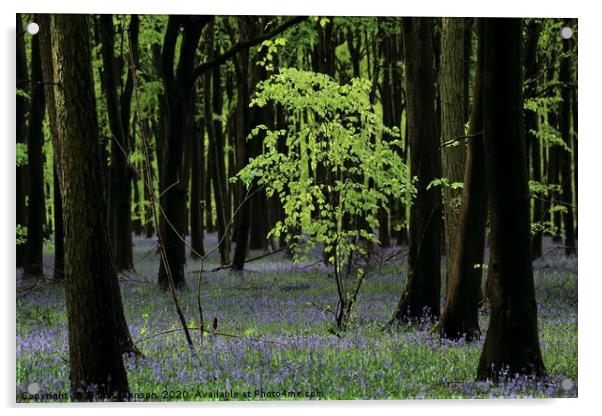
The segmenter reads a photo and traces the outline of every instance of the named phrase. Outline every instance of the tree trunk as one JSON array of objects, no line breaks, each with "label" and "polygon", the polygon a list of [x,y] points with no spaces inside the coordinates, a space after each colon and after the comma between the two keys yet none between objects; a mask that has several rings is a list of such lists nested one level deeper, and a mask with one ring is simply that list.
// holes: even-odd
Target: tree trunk
[{"label": "tree trunk", "polygon": [[64,280],[64,231],[62,213],[62,198],[61,198],[59,181],[57,172],[56,163],[53,172],[53,191],[54,213],[54,269],[53,278],[56,280]]},{"label": "tree trunk", "polygon": [[[541,165],[541,151],[539,141],[536,135],[538,128],[538,116],[536,111],[525,109],[525,127],[527,138],[527,151],[531,146],[531,152],[532,170],[533,181],[542,182]],[[537,48],[541,27],[539,21],[535,19],[531,19],[528,24],[526,30],[527,35],[525,47],[525,79],[530,80],[535,79],[539,72],[537,57]],[[540,230],[535,232],[532,237],[532,260],[541,257],[542,253],[542,240],[543,232]],[[541,223],[543,220],[543,202],[541,198],[535,198],[533,202],[533,223]],[[526,86],[525,90],[526,98],[535,98],[537,85],[534,80]]]},{"label": "tree trunk", "polygon": [[[575,231],[574,226],[572,178],[571,169],[571,154],[566,150],[561,148],[560,153],[561,187],[562,187],[561,202],[567,209],[563,216],[564,222],[565,252],[567,256],[576,254]],[[572,56],[565,56],[572,50],[572,39],[562,39],[564,57],[561,60],[559,76],[559,81],[561,84],[561,95],[562,99],[559,122],[562,139],[567,147],[571,150],[571,128],[570,124],[571,118],[571,88],[570,84],[572,80],[571,72]],[[565,25],[570,26],[570,21],[566,20]]]},{"label": "tree trunk", "polygon": [[474,91],[474,99],[470,124],[468,148],[458,228],[453,244],[455,244],[453,262],[450,266],[446,300],[439,324],[443,336],[452,339],[458,339],[464,336],[470,341],[480,334],[478,318],[483,258],[485,243],[485,231],[487,215],[483,143],[482,97],[483,45],[481,22],[478,20],[478,63]]},{"label": "tree trunk", "polygon": [[27,233],[27,257],[24,269],[25,274],[29,276],[43,276],[43,250],[44,228],[46,216],[44,188],[44,176],[43,167],[44,163],[43,146],[44,142],[43,123],[45,112],[45,101],[39,45],[39,40],[38,36],[33,36],[31,48],[31,68],[32,87],[27,148],[28,148],[29,187]]},{"label": "tree trunk", "polygon": [[[443,146],[441,152],[443,177],[448,179],[449,183],[463,182],[466,160],[466,147],[463,141],[450,145],[445,145],[445,143],[465,135],[464,125],[465,117],[465,91],[464,82],[466,69],[464,62],[464,42],[466,22],[464,18],[444,18],[442,20],[441,51],[441,66],[439,74],[439,86],[441,102],[441,142]],[[449,186],[443,186],[442,190],[445,222],[445,233],[448,275],[455,259],[456,240],[460,221],[459,204],[462,193],[462,189],[453,189]]]},{"label": "tree trunk", "polygon": [[103,76],[104,80],[103,84],[106,97],[107,110],[112,137],[110,142],[111,156],[109,190],[109,228],[115,265],[118,271],[128,270],[133,267],[131,213],[131,174],[127,161],[130,145],[127,130],[129,119],[122,119],[122,110],[117,89],[121,83],[121,72],[117,64],[114,49],[115,36],[112,15],[100,15],[100,31],[102,42]]},{"label": "tree trunk", "polygon": [[523,129],[522,68],[522,19],[492,18],[484,20],[484,48],[483,113],[485,170],[491,225],[492,286],[491,318],[477,372],[477,379],[498,378],[506,369],[510,375],[521,374],[543,376],[545,372],[538,339],[537,315],[530,246],[530,216],[528,178]]},{"label": "tree trunk", "polygon": [[[184,181],[185,176],[183,154],[187,129],[186,123],[189,119],[191,93],[194,87],[193,66],[195,56],[202,30],[211,18],[207,16],[173,16],[169,17],[161,55],[162,70],[167,106],[167,137],[162,145],[163,167],[163,180],[161,180],[161,243],[165,253],[165,259],[162,255],[158,280],[159,286],[166,291],[172,283],[176,289],[186,287],[184,268],[186,258],[184,241],[186,220],[187,185]],[[181,26],[183,33],[179,54],[177,69],[174,74],[175,47]]]},{"label": "tree trunk", "polygon": [[[38,15],[37,19],[41,28],[41,44],[47,100],[54,109],[49,111],[58,163],[58,175],[63,204],[63,213],[65,236],[65,287],[68,322],[71,390],[75,400],[90,400],[95,398],[120,397],[129,393],[127,376],[121,355],[122,351],[120,318],[125,326],[119,286],[111,255],[111,249],[108,235],[106,203],[103,194],[103,175],[93,83],[89,30],[90,26],[86,16],[70,15]],[[96,385],[96,393],[90,390]]]},{"label": "tree trunk", "polygon": [[[395,59],[392,42],[393,42],[392,35],[385,34],[382,40],[382,44],[381,48],[383,61],[383,74],[381,94],[381,100],[383,116],[383,124],[387,127],[391,128],[395,127],[399,127],[399,120],[395,120],[394,111],[394,92],[392,84],[392,78],[399,75],[394,72]],[[382,247],[389,247],[391,243],[389,213],[384,206],[379,209],[378,218],[379,216],[379,240]],[[390,140],[390,137],[383,136],[383,140]],[[347,43],[351,43],[350,39]]]},{"label": "tree trunk", "polygon": [[[24,40],[24,32],[21,17],[21,15],[17,14],[16,21],[17,28],[16,57],[16,88],[26,91],[28,75],[26,54]],[[27,222],[26,215],[24,173],[26,169],[26,165],[16,167],[16,222],[17,226],[25,226]],[[26,121],[27,103],[25,97],[17,93],[16,96],[16,144],[25,144],[26,140]],[[23,267],[25,262],[26,252],[26,243],[16,245],[16,267]]]},{"label": "tree trunk", "polygon": [[191,157],[191,185],[190,208],[190,224],[191,244],[190,257],[196,260],[205,254],[203,241],[204,235],[203,215],[204,209],[201,204],[203,180],[205,175],[204,164],[204,139],[205,131],[203,122],[197,124],[192,136]]},{"label": "tree trunk", "polygon": [[[218,239],[221,265],[226,265],[230,263],[230,240],[227,227],[229,222],[227,203],[227,193],[225,183],[224,141],[221,120],[214,120],[214,115],[222,115],[222,106],[221,71],[219,66],[204,75],[204,116],[209,139],[209,148],[208,157],[213,186]],[[207,35],[207,45],[209,60],[214,56],[215,42],[213,30],[213,25]]]},{"label": "tree trunk", "polygon": [[[577,71],[575,71],[575,86],[572,91],[572,118],[571,118],[573,125],[573,161],[574,183],[574,191],[575,195],[574,199],[575,203],[575,239],[578,239],[578,106],[577,75]],[[577,56],[577,52],[575,50],[575,56]]]},{"label": "tree trunk", "polygon": [[[247,164],[250,156],[250,147],[246,139],[251,127],[249,106],[250,102],[249,79],[249,51],[245,50],[238,54],[235,65],[236,69],[237,87],[238,92],[237,109],[237,169],[239,170]],[[245,194],[240,187],[240,207],[237,225],[236,245],[232,264],[234,270],[239,271],[243,269],[245,260],[249,246],[249,235],[251,215],[251,205],[249,200],[245,200]],[[243,35],[250,38],[254,32],[254,26],[255,22],[250,17],[239,17],[239,28]],[[249,193],[253,192],[252,188]]]},{"label": "tree trunk", "polygon": [[416,197],[411,209],[410,220],[408,262],[408,271],[406,285],[392,321],[401,321],[418,319],[428,314],[432,317],[438,317],[440,310],[440,298],[441,278],[440,274],[441,198],[440,190],[434,188],[426,189],[431,181],[441,176],[441,166],[439,158],[439,142],[435,130],[435,103],[432,43],[433,35],[433,22],[431,18],[404,18],[402,27],[405,50],[407,105],[410,141],[410,176],[418,178]]}]

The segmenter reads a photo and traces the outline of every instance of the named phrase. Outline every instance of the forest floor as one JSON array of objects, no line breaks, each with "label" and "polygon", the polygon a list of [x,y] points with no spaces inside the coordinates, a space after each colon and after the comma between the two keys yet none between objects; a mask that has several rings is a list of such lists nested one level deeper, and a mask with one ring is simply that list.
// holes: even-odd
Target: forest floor
[{"label": "forest floor", "polygon": [[[321,265],[308,264],[292,266],[289,258],[282,252],[248,264],[244,275],[225,270],[203,273],[202,302],[206,327],[217,317],[218,332],[232,335],[205,336],[202,347],[197,343],[201,363],[197,366],[189,351],[169,294],[159,291],[155,283],[159,261],[155,241],[135,237],[134,244],[135,270],[120,276],[125,313],[133,338],[145,356],[125,358],[130,388],[135,400],[179,400],[354,399],[472,398],[513,397],[577,397],[577,257],[568,258],[549,240],[544,241],[544,257],[534,262],[540,341],[548,377],[539,381],[510,377],[499,383],[475,382],[474,377],[484,338],[472,343],[442,341],[427,333],[427,326],[403,326],[386,332],[382,329],[392,315],[404,284],[405,260],[398,259],[369,275],[359,295],[355,321],[342,337],[331,334],[333,315],[323,312],[326,305],[336,305],[336,289]],[[21,271],[17,269],[16,378],[17,402],[36,400],[26,392],[36,383],[40,394],[67,394],[69,387],[67,321],[63,288],[47,279],[23,279]],[[187,266],[188,291],[179,293],[181,304],[191,327],[199,328],[197,301],[197,280],[200,261],[189,260]],[[52,276],[52,252],[50,246],[45,252],[46,272]],[[486,331],[490,314],[483,312],[480,318],[481,330]],[[205,263],[205,269],[210,270],[219,264],[216,254]],[[206,249],[215,244],[215,235],[206,237]],[[43,401],[66,400],[58,396],[43,396]],[[200,341],[200,331],[192,330],[195,341]]]}]

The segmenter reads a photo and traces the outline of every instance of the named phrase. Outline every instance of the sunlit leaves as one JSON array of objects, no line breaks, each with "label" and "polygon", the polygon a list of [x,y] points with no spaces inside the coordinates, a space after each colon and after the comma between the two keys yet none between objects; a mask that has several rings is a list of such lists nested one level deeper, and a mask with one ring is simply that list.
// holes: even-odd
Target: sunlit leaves
[{"label": "sunlit leaves", "polygon": [[[352,253],[363,250],[360,241],[378,243],[376,236],[364,227],[342,225],[349,218],[361,218],[371,229],[378,226],[377,212],[382,208],[387,209],[389,197],[411,196],[414,191],[407,174],[407,168],[397,153],[399,132],[385,127],[369,101],[370,81],[363,79],[354,79],[348,84],[340,85],[325,74],[286,68],[258,85],[251,105],[261,107],[271,103],[282,106],[287,115],[287,129],[271,130],[263,125],[255,126],[250,136],[250,140],[262,140],[263,152],[240,171],[237,177],[248,186],[254,183],[265,187],[268,196],[277,195],[281,202],[285,213],[284,220],[276,224],[270,235],[278,236],[283,233],[288,236],[301,233],[303,244],[298,240],[292,241],[294,260],[298,261],[313,247],[321,245],[326,253],[332,253],[332,262],[347,258]],[[382,140],[384,133],[390,140]]]}]

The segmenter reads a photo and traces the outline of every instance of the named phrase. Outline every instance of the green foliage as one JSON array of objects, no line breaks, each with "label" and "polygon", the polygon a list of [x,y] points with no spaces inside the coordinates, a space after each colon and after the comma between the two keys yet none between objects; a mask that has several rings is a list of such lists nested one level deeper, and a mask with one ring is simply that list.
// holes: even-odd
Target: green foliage
[{"label": "green foliage", "polygon": [[[263,154],[250,160],[237,176],[247,187],[257,185],[265,187],[268,198],[274,195],[280,199],[285,213],[285,219],[277,223],[270,234],[277,236],[284,234],[293,253],[293,262],[299,262],[313,247],[322,247],[326,263],[333,265],[335,278],[344,280],[353,277],[358,288],[364,278],[364,270],[348,267],[357,256],[366,254],[366,248],[379,242],[372,230],[378,226],[377,214],[380,208],[388,209],[389,198],[411,196],[414,191],[406,166],[398,155],[399,133],[384,126],[381,118],[376,115],[369,100],[370,82],[363,79],[353,79],[350,84],[340,85],[324,74],[286,68],[258,85],[252,106],[264,107],[269,102],[282,106],[288,115],[286,129],[272,130],[262,124],[253,129],[250,138],[263,141]],[[351,292],[339,293],[341,303],[353,302]],[[391,140],[382,140],[383,133]]]},{"label": "green foliage", "polygon": [[[293,69],[284,69],[259,85],[251,105],[263,107],[270,101],[283,106],[289,114],[287,130],[271,130],[262,125],[256,127],[250,136],[254,138],[263,138],[263,154],[253,159],[237,176],[249,187],[255,180],[258,185],[265,186],[268,196],[277,195],[281,201],[286,214],[284,221],[277,224],[272,233],[276,235],[285,232],[289,235],[300,229],[307,237],[305,248],[311,248],[322,243],[326,252],[334,254],[340,261],[361,248],[351,241],[362,240],[378,243],[375,235],[362,228],[349,229],[342,226],[346,215],[363,218],[371,228],[378,227],[377,212],[380,207],[387,207],[388,198],[405,194],[413,186],[407,179],[407,168],[396,152],[398,132],[385,128],[380,118],[376,117],[368,98],[370,82],[356,78],[349,85],[340,85],[325,75]],[[380,139],[384,132],[395,138],[388,142]],[[279,141],[285,141],[286,153],[279,150]]]},{"label": "green foliage", "polygon": [[16,143],[16,166],[18,167],[27,165],[28,158],[27,149],[27,145],[24,143]]},{"label": "green foliage", "polygon": [[31,98],[29,94],[24,90],[19,88],[16,88],[16,95],[24,98],[29,101]]},{"label": "green foliage", "polygon": [[557,184],[548,184],[532,180],[529,180],[529,188],[531,193],[536,195],[543,196],[548,196],[553,193],[561,193],[561,186]]},{"label": "green foliage", "polygon": [[285,47],[287,40],[283,37],[273,39],[269,39],[265,41],[259,46],[258,51],[260,58],[257,63],[257,65],[265,67],[266,70],[270,72],[274,70],[273,59],[274,55],[277,53],[280,46]]},{"label": "green foliage", "polygon": [[439,186],[442,187],[448,187],[452,189],[453,190],[462,189],[463,187],[463,182],[450,182],[448,178],[442,177],[444,178],[437,178],[433,180],[428,184],[426,189],[429,190],[430,188]]},{"label": "green foliage", "polygon": [[16,224],[16,245],[21,245],[26,243],[27,241],[27,227],[20,224]]}]

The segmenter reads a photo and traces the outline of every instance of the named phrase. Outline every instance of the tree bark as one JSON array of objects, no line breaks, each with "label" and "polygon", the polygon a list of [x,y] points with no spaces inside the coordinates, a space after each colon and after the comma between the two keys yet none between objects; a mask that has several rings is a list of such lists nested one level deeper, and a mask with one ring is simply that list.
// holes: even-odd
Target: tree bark
[{"label": "tree bark", "polygon": [[44,142],[43,125],[45,114],[45,101],[39,45],[39,40],[38,36],[33,36],[31,47],[31,77],[32,84],[27,149],[28,149],[29,187],[27,231],[27,258],[24,267],[25,276],[43,276],[43,251],[44,229],[46,218],[44,187],[44,174],[43,170],[44,164],[43,146]]},{"label": "tree bark", "polygon": [[[439,74],[439,85],[441,104],[441,142],[443,146],[441,152],[443,177],[451,183],[463,181],[466,161],[466,147],[463,141],[454,146],[444,144],[449,141],[465,135],[464,125],[465,115],[465,93],[464,82],[466,69],[464,62],[464,42],[466,22],[464,18],[444,18],[442,20],[441,49],[441,66]],[[442,190],[445,223],[445,233],[448,275],[455,259],[456,240],[460,221],[459,202],[463,190],[444,186]]]},{"label": "tree bark", "polygon": [[[246,140],[251,127],[249,104],[250,104],[249,69],[249,51],[245,50],[240,53],[235,62],[237,85],[237,167],[238,171],[247,164],[250,156],[250,147]],[[245,200],[245,194],[240,186],[239,203],[240,207],[236,230],[236,245],[232,264],[234,270],[239,271],[243,269],[249,246],[249,235],[251,215],[251,205],[249,200]],[[255,22],[249,17],[239,17],[239,28],[244,35],[250,38],[254,33],[254,29]]]},{"label": "tree bark", "polygon": [[203,189],[203,180],[205,175],[204,162],[204,140],[205,132],[204,123],[202,122],[197,124],[193,132],[192,140],[191,159],[191,185],[190,208],[190,223],[191,245],[190,257],[196,260],[205,254],[203,241],[204,235],[204,230],[203,217],[204,209],[201,204]]},{"label": "tree bark", "polygon": [[[219,66],[204,75],[204,116],[209,139],[209,145],[208,160],[211,160],[208,166],[211,173],[216,212],[217,234],[219,244],[220,261],[223,266],[230,263],[231,244],[227,227],[229,220],[227,202],[227,193],[225,181],[224,139],[221,120],[214,120],[215,115],[222,116],[222,106],[221,71]],[[213,59],[215,46],[214,28],[212,25],[207,35],[207,46],[209,59]]]},{"label": "tree bark", "polygon": [[411,209],[410,220],[407,282],[392,322],[419,319],[426,314],[436,318],[440,311],[440,296],[441,280],[440,271],[441,203],[441,195],[439,190],[434,188],[426,189],[430,182],[441,175],[438,138],[435,129],[435,102],[432,41],[433,37],[433,22],[431,18],[404,18],[402,27],[405,50],[407,105],[407,115],[409,126],[411,177],[418,177],[416,197]]},{"label": "tree bark", "polygon": [[109,189],[109,228],[115,265],[118,271],[130,270],[133,266],[131,211],[131,173],[128,166],[128,155],[130,148],[129,135],[127,134],[129,118],[124,120],[119,95],[117,90],[121,83],[121,71],[117,64],[114,49],[115,35],[112,15],[100,15],[100,35],[102,43],[103,74],[104,80],[103,85],[106,98],[108,118],[112,137],[110,142],[111,154]]},{"label": "tree bark", "polygon": [[[25,91],[27,87],[27,82],[28,76],[25,46],[23,37],[24,33],[21,17],[21,15],[17,14],[16,21],[17,32],[16,43],[16,88]],[[17,226],[24,226],[27,224],[25,198],[26,194],[25,189],[25,174],[26,166],[16,166],[16,222]],[[27,103],[24,96],[16,94],[16,144],[25,144],[26,140],[26,121]],[[16,245],[16,267],[24,267],[26,256],[26,243]]]},{"label": "tree bark", "polygon": [[53,172],[53,191],[54,213],[54,267],[53,278],[56,280],[64,280],[64,230],[62,214],[62,198],[61,198],[59,181],[57,172],[56,163]]},{"label": "tree bark", "polygon": [[[527,138],[527,149],[531,148],[531,158],[532,176],[534,181],[538,182],[542,182],[541,165],[541,152],[539,140],[536,135],[539,127],[537,112],[527,109],[525,111],[525,127]],[[525,47],[525,79],[534,79],[539,72],[539,68],[537,58],[537,49],[541,28],[539,21],[535,19],[531,19],[528,24],[526,30],[527,35]],[[542,241],[543,233],[539,230],[534,233],[532,237],[532,245],[531,249],[533,260],[542,256]],[[541,198],[535,198],[533,201],[533,223],[541,223],[543,220],[543,202]],[[525,91],[526,98],[536,98],[536,82],[531,82],[526,86]]]},{"label": "tree bark", "polygon": [[491,261],[492,285],[491,318],[477,372],[477,379],[497,378],[507,370],[509,375],[524,374],[538,377],[544,375],[545,371],[539,344],[537,321],[537,313],[530,246],[530,218],[527,164],[523,128],[522,66],[522,19],[489,18],[484,20],[484,48],[483,113],[485,169],[491,226]]},{"label": "tree bark", "polygon": [[[65,287],[68,322],[71,390],[75,400],[91,400],[95,398],[122,397],[129,393],[127,376],[121,355],[123,344],[120,322],[125,326],[119,286],[111,255],[111,249],[108,234],[106,204],[103,193],[104,184],[93,83],[88,17],[79,15],[39,15],[42,56],[44,68],[44,78],[49,105],[55,106],[49,112],[58,164],[59,185],[63,201],[63,213],[65,237]],[[97,386],[96,393],[90,390],[93,384]]]},{"label": "tree bark", "polygon": [[[187,185],[184,181],[185,176],[183,158],[187,120],[189,120],[189,113],[191,93],[194,87],[193,66],[195,56],[202,30],[211,18],[207,16],[173,16],[169,17],[161,55],[162,70],[167,106],[167,137],[162,146],[163,166],[162,173],[164,178],[161,182],[161,234],[161,243],[165,252],[165,260],[162,256],[158,280],[159,285],[164,291],[170,287],[169,275],[175,288],[186,288],[184,266],[186,258],[184,240],[186,220],[183,215],[186,211],[187,193]],[[174,74],[175,47],[181,27],[183,32],[177,68]]]},{"label": "tree bark", "polygon": [[[566,211],[563,215],[564,224],[565,252],[567,256],[576,254],[575,230],[574,226],[572,178],[571,169],[571,154],[566,150],[561,148],[560,155],[561,185],[562,189],[561,200],[562,204],[566,207]],[[572,50],[572,39],[562,39],[564,55],[560,64],[559,81],[561,84],[561,94],[562,100],[559,120],[561,136],[566,146],[570,149],[572,144],[571,135],[571,88],[570,84],[572,80],[571,71],[571,65],[573,58],[570,56],[565,56]],[[566,20],[565,25],[570,26],[570,21]]]},{"label": "tree bark", "polygon": [[454,339],[465,337],[469,342],[480,334],[478,315],[482,274],[482,267],[485,243],[485,232],[487,213],[483,141],[482,98],[483,54],[482,24],[478,20],[478,63],[474,89],[474,98],[470,123],[468,148],[458,228],[453,244],[455,244],[453,262],[450,266],[446,300],[439,323],[440,329],[444,337]]}]

